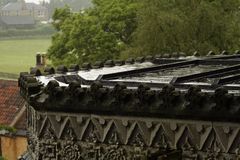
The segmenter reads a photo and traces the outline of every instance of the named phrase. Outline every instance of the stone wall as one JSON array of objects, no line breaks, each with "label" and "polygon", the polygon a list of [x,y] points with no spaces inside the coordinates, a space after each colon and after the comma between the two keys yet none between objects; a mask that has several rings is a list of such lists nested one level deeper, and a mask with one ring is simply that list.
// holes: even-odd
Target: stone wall
[{"label": "stone wall", "polygon": [[[223,86],[219,83],[200,85],[187,84],[183,81],[175,83],[177,79],[173,79],[170,84],[160,83],[154,84],[119,82],[111,81],[107,78],[113,78],[129,75],[162,70],[166,67],[160,65],[155,67],[147,68],[121,73],[116,73],[101,75],[96,80],[87,80],[76,74],[80,67],[74,66],[68,69],[64,66],[59,66],[54,77],[55,71],[53,68],[46,68],[43,74],[38,68],[32,69],[30,73],[20,73],[19,83],[21,95],[25,98],[28,104],[28,129],[29,133],[28,142],[28,151],[32,156],[34,160],[69,160],[153,160],[167,159],[172,160],[176,159],[197,160],[240,160],[240,119],[239,115],[240,111],[240,105],[239,88],[235,88],[235,84]],[[200,60],[184,61],[181,65],[192,64],[200,63]],[[95,66],[86,65],[83,69],[100,68],[102,64]],[[114,66],[113,61],[108,61],[103,65],[108,67]],[[232,68],[224,68],[225,72],[234,71],[236,66]],[[179,63],[169,64],[167,67],[178,67]],[[41,75],[48,79],[47,83],[39,77]],[[203,72],[198,78],[205,77],[207,72]],[[218,70],[219,75],[223,75],[222,70]],[[72,73],[66,75],[68,71]],[[191,79],[196,78],[196,74]],[[183,79],[187,77],[180,77]]]},{"label": "stone wall", "polygon": [[233,123],[225,123],[206,121],[195,121],[157,118],[143,117],[117,116],[109,116],[90,114],[84,114],[48,112],[35,111],[30,105],[28,111],[28,121],[30,136],[28,142],[30,152],[32,153],[36,160],[45,159],[58,160],[73,159],[116,160],[135,160],[156,159],[156,157],[163,157],[171,159],[167,155],[171,156],[186,159],[236,159],[240,158],[240,125]]}]

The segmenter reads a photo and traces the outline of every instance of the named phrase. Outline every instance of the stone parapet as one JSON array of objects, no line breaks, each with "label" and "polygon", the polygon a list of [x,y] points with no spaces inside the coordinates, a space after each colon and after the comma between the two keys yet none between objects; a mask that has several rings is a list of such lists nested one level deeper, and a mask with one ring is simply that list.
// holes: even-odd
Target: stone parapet
[{"label": "stone parapet", "polygon": [[71,112],[104,114],[109,115],[130,115],[134,116],[174,118],[196,120],[209,120],[229,122],[239,122],[240,120],[239,113],[240,105],[240,97],[232,94],[229,94],[227,89],[222,88],[218,88],[213,92],[203,92],[199,87],[195,86],[190,87],[188,90],[181,91],[176,89],[170,85],[166,85],[161,89],[155,90],[141,84],[137,89],[130,89],[121,83],[112,88],[103,87],[101,83],[95,82],[89,87],[82,87],[80,82],[71,82],[68,87],[59,86],[58,81],[50,81],[47,86],[43,87],[40,83],[35,81],[31,76],[28,84],[26,81],[18,83],[25,84],[21,86],[21,92],[24,97],[28,97],[28,103],[33,106],[36,110],[47,111]]},{"label": "stone parapet", "polygon": [[194,159],[237,159],[240,155],[239,151],[240,143],[240,125],[236,123],[222,123],[211,121],[195,121],[145,117],[119,116],[109,116],[93,114],[72,113],[48,112],[37,111],[29,105],[28,110],[28,115],[35,115],[28,118],[30,138],[29,136],[29,151],[36,160],[41,159],[58,159],[109,160],[139,160],[163,158],[168,159]]}]

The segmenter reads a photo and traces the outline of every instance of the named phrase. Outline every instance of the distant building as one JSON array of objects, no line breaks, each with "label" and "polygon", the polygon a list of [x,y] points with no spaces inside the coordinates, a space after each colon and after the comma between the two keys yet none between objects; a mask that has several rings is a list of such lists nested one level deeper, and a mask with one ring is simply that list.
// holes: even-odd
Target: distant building
[{"label": "distant building", "polygon": [[33,17],[29,16],[1,16],[0,19],[0,26],[2,26],[2,28],[33,28],[36,22],[35,21]]},{"label": "distant building", "polygon": [[8,16],[12,16],[16,17],[16,16],[20,17],[24,16],[24,17],[28,16],[33,17],[34,20],[39,21],[45,21],[49,19],[48,8],[44,6],[38,4],[32,3],[27,3],[23,0],[18,0],[17,2],[13,2],[9,3],[1,8],[0,11],[1,18],[2,17]]},{"label": "distant building", "polygon": [[[26,109],[24,100],[20,95],[17,81],[4,80],[0,80],[0,134],[0,155],[7,159],[8,160],[16,160],[27,148],[26,127]],[[12,133],[6,130],[4,126],[7,126],[12,127],[16,129],[16,132]]]}]

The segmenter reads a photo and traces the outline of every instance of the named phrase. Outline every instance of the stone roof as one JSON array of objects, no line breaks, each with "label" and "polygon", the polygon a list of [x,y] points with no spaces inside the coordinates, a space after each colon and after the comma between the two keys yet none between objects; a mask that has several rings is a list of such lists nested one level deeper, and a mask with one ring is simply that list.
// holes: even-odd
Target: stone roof
[{"label": "stone roof", "polygon": [[33,17],[29,16],[1,16],[0,19],[4,24],[9,25],[34,25],[35,23],[35,21]]},{"label": "stone roof", "polygon": [[10,11],[8,10],[15,11],[22,10],[23,8],[23,4],[20,2],[12,2],[7,4],[0,9],[3,11]]},{"label": "stone roof", "polygon": [[26,129],[26,120],[24,108],[25,101],[24,100],[21,96],[19,92],[19,87],[18,89],[17,81],[4,80],[0,80],[0,113],[1,111],[0,118],[0,124],[14,127],[18,129]]},{"label": "stone roof", "polygon": [[81,66],[75,65],[68,67],[62,65],[55,68],[47,67],[43,71],[33,67],[29,73],[20,73],[19,82],[21,94],[26,100],[28,104],[28,114],[29,122],[38,122],[29,124],[29,142],[28,151],[34,156],[44,159],[55,159],[59,157],[66,160],[71,154],[71,159],[110,159],[114,157],[125,159],[182,159],[212,159],[239,159],[239,139],[240,87],[240,54],[238,50],[235,54],[229,55],[225,52],[218,56],[213,56],[212,52],[205,57],[192,56],[188,57],[172,58],[168,55],[156,57],[149,56],[123,61],[116,61],[110,60],[103,62],[97,62],[93,64],[86,63]]},{"label": "stone roof", "polygon": [[[237,72],[240,68],[240,54],[231,55],[211,56],[207,58],[196,57],[176,58],[172,59],[164,58],[140,57],[134,60],[120,61],[115,61],[109,60],[104,63],[98,62],[93,65],[85,64],[81,67],[77,65],[73,65],[68,68],[64,66],[59,66],[56,71],[52,68],[46,68],[44,74],[37,69],[31,70],[31,73],[22,73],[19,80],[22,94],[35,109],[40,110],[44,110],[68,112],[96,112],[104,114],[131,115],[135,115],[142,116],[147,115],[151,116],[173,118],[196,119],[205,120],[203,119],[222,121],[240,121],[239,114],[240,110],[239,91],[240,87],[239,82],[240,81]],[[171,74],[171,80],[167,81],[160,80],[165,78],[169,79],[169,77],[164,77],[165,74]],[[192,68],[198,66],[197,70],[202,66],[207,66],[197,72]],[[177,70],[182,72],[181,74],[173,75]],[[137,77],[137,82],[133,77]],[[113,106],[122,106],[117,108]],[[184,68],[187,70],[180,71]],[[189,70],[192,72],[185,72]]]}]

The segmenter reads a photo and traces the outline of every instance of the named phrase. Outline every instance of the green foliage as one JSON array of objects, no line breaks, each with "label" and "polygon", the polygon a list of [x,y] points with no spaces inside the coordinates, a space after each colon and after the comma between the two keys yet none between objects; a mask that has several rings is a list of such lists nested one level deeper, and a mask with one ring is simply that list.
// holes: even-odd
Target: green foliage
[{"label": "green foliage", "polygon": [[240,11],[240,0],[171,0],[92,0],[94,6],[80,13],[73,13],[70,8],[66,7],[61,9],[57,9],[53,16],[54,21],[53,25],[59,31],[52,37],[52,45],[48,51],[49,56],[54,64],[65,63],[79,63],[118,58],[127,58],[142,55],[171,53],[180,51],[190,54],[197,50],[204,55],[210,50],[217,52],[224,50],[232,51],[240,48],[240,21],[239,17]]},{"label": "green foliage", "polygon": [[137,27],[137,15],[136,15],[139,4],[137,1],[131,0],[96,0],[92,2],[94,2],[95,6],[93,13],[99,20],[100,21],[104,31],[110,32],[114,33],[117,38],[125,43],[129,43],[131,40],[132,33],[134,32]]},{"label": "green foliage", "polygon": [[206,54],[210,49],[218,52],[222,50],[234,50],[239,48],[239,40],[240,36],[239,25],[239,0],[183,0],[179,1],[171,0],[152,0],[150,4],[148,0],[143,0],[143,6],[139,13],[140,22],[136,34],[134,47],[129,49],[137,55],[156,54],[168,52],[182,51],[190,54],[197,50],[202,54]]},{"label": "green foliage", "polygon": [[3,130],[5,130],[11,133],[15,133],[17,130],[14,128],[9,126],[1,125],[0,126],[0,131]]},{"label": "green foliage", "polygon": [[6,160],[4,157],[0,156],[0,160]]},{"label": "green foliage", "polygon": [[53,22],[53,26],[59,31],[60,31],[62,26],[63,28],[65,24],[65,20],[66,22],[69,19],[70,20],[73,14],[71,12],[69,7],[67,6],[64,7],[66,8],[62,8],[56,9],[56,10],[53,15],[53,17],[52,17],[54,21]]},{"label": "green foliage", "polygon": [[96,7],[88,9],[84,12],[78,13],[72,13],[69,7],[62,8],[56,10],[53,16],[54,24],[53,22],[54,27],[58,30],[58,33],[53,36],[52,41],[52,46],[48,49],[48,54],[50,58],[54,64],[65,63],[82,63],[88,61],[104,60],[119,57],[120,52],[128,45],[130,44],[133,31],[137,28],[136,13],[137,3],[133,1],[127,0],[101,0],[105,3],[100,3],[100,1],[93,1]]}]

